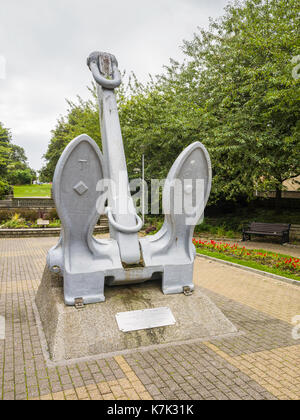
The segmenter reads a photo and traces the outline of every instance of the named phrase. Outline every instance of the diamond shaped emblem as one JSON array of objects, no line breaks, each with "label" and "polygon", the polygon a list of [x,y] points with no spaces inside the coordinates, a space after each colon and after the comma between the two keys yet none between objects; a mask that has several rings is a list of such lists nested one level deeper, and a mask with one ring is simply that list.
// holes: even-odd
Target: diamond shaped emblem
[{"label": "diamond shaped emblem", "polygon": [[88,188],[84,182],[80,181],[80,182],[73,187],[73,188],[79,195],[83,195],[88,189]]}]

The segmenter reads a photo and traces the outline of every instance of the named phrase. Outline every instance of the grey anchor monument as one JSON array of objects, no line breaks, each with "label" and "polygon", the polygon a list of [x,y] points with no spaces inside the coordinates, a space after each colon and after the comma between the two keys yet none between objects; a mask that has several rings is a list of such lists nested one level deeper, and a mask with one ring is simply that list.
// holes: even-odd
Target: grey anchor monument
[{"label": "grey anchor monument", "polygon": [[[200,142],[192,143],[178,157],[169,172],[163,191],[163,205],[165,220],[161,230],[153,236],[138,237],[144,223],[136,212],[130,192],[124,149],[114,89],[120,85],[121,77],[116,59],[112,54],[96,52],[90,55],[87,62],[97,85],[99,102],[101,134],[103,153],[92,139],[84,134],[71,141],[62,154],[57,164],[53,181],[53,196],[62,226],[61,235],[57,244],[49,251],[44,275],[36,297],[38,312],[52,360],[59,360],[177,341],[233,333],[236,329],[210,300],[198,290],[194,291],[193,272],[195,250],[192,240],[195,225],[203,213],[211,189],[211,166],[208,152]],[[100,214],[106,213],[109,221],[110,239],[96,239],[92,234]],[[154,320],[147,328],[155,326],[154,316],[168,317],[169,322],[162,320],[150,331],[138,326],[139,312],[149,310],[148,318]],[[135,327],[127,329],[121,328],[117,318],[126,311]],[[186,207],[185,202],[195,203]]]}]

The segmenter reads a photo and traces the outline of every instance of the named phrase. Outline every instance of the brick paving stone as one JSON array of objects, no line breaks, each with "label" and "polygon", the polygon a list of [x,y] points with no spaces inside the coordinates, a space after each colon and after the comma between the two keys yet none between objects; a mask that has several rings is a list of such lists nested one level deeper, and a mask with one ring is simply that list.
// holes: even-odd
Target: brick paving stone
[{"label": "brick paving stone", "polygon": [[212,263],[200,257],[199,262],[195,264],[195,283],[232,301],[234,301],[256,310],[260,313],[268,315],[274,319],[278,319],[291,324],[292,317],[299,314],[300,307],[299,293],[299,286],[289,284],[282,282],[234,267],[219,263]]},{"label": "brick paving stone", "polygon": [[96,373],[98,374],[93,374],[93,378],[96,384],[97,383],[104,381],[105,379],[104,375],[101,373]]},{"label": "brick paving stone", "polygon": [[133,389],[127,389],[126,388],[125,393],[130,400],[136,400],[140,399],[137,392]]},{"label": "brick paving stone", "polygon": [[145,385],[145,387],[147,390],[152,396],[159,395],[160,393],[159,389],[155,385],[151,383],[152,384]]},{"label": "brick paving stone", "polygon": [[[204,270],[206,274],[195,281],[244,335],[213,340],[205,343],[189,343],[142,351],[135,351],[129,354],[73,363],[64,366],[48,367],[45,362],[33,309],[33,301],[43,272],[47,250],[56,243],[57,238],[25,238],[21,239],[0,239],[0,315],[5,317],[6,340],[0,340],[0,399],[83,400],[120,399],[173,399],[184,400],[203,399],[214,400],[229,399],[233,400],[244,399],[266,400],[279,399],[300,399],[300,343],[292,338],[291,316],[300,314],[300,288],[257,275],[242,273],[243,281],[239,279],[240,270],[216,263],[209,263],[200,259],[196,260],[196,275]],[[224,272],[232,275],[223,280]]]}]

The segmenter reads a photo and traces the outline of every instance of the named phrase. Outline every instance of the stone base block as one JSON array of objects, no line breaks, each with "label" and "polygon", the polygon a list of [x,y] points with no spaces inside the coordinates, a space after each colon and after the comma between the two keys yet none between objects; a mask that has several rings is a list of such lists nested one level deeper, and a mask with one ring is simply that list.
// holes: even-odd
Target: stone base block
[{"label": "stone base block", "polygon": [[[57,275],[50,272],[46,266],[36,298],[36,302],[47,343],[50,356],[53,361],[60,361],[64,360],[151,346],[219,336],[237,332],[236,328],[224,315],[209,298],[204,295],[197,287],[191,296],[185,296],[184,294],[164,295],[161,290],[161,282],[152,281],[131,286],[105,287],[106,302],[87,305],[82,309],[64,305],[63,294],[63,280]],[[123,333],[119,329],[115,317],[118,312],[161,307],[166,306],[170,308],[176,320],[176,325]]]}]

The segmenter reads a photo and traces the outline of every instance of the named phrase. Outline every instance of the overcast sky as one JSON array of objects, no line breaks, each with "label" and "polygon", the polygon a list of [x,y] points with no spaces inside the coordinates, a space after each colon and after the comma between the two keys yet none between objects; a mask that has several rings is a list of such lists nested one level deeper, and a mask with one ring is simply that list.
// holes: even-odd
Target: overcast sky
[{"label": "overcast sky", "polygon": [[198,26],[207,28],[210,17],[220,17],[228,0],[73,0],[1,0],[0,7],[0,120],[6,127],[11,128],[14,142],[24,148],[32,168],[40,169],[43,164],[42,156],[45,152],[51,135],[50,130],[54,128],[59,115],[65,114],[67,108],[65,99],[75,99],[77,94],[88,98],[86,86],[90,84],[91,74],[86,64],[86,59],[90,52],[99,50],[113,53],[117,57],[120,70],[134,71],[140,80],[146,81],[148,73],[154,74],[161,73],[163,65],[168,63],[170,57],[181,61],[183,57],[180,48],[183,39],[191,39]]}]

